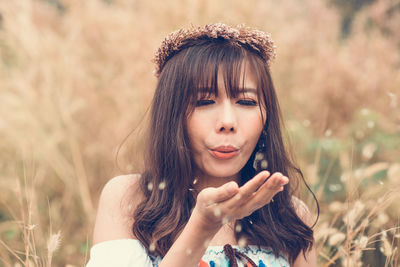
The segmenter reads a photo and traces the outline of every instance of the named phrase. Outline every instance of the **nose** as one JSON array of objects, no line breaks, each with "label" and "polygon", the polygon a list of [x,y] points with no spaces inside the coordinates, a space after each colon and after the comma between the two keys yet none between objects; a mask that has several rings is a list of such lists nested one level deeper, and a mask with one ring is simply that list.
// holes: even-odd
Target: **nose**
[{"label": "nose", "polygon": [[237,123],[234,108],[230,102],[229,99],[228,101],[224,101],[223,105],[221,105],[221,109],[217,112],[219,113],[216,130],[219,133],[232,133],[236,132],[237,128]]}]

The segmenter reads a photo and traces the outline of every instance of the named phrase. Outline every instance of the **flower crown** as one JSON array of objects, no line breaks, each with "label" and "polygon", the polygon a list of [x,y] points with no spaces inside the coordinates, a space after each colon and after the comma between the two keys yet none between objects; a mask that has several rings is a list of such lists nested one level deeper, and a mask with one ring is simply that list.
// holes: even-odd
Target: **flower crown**
[{"label": "flower crown", "polygon": [[153,61],[156,65],[155,74],[158,77],[167,61],[191,41],[206,38],[221,38],[232,41],[235,44],[242,46],[247,46],[256,51],[262,58],[269,67],[271,60],[275,58],[275,46],[269,34],[258,30],[252,29],[243,25],[234,26],[229,26],[222,23],[217,23],[215,24],[209,24],[202,27],[198,27],[192,26],[186,29],[182,28],[167,35],[165,39],[156,53]]}]

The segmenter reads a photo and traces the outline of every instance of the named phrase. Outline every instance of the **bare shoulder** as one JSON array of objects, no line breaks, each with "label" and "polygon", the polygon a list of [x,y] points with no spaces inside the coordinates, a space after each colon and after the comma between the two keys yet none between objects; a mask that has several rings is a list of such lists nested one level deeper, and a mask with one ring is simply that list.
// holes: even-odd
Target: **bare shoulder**
[{"label": "bare shoulder", "polygon": [[302,219],[305,224],[311,227],[313,224],[314,223],[313,220],[311,213],[308,207],[302,200],[295,196],[292,196],[292,202],[296,212],[300,219]]},{"label": "bare shoulder", "polygon": [[[313,245],[310,249],[306,251],[305,256],[301,251],[293,264],[293,267],[316,267],[317,265],[317,255],[315,246]],[[292,196],[292,202],[297,214],[304,223],[310,227],[314,224],[313,218],[309,209],[305,203],[301,200],[298,198],[294,196]]]},{"label": "bare shoulder", "polygon": [[93,245],[104,241],[118,239],[134,238],[132,231],[133,218],[132,217],[134,210],[143,198],[139,186],[140,174],[134,174],[130,175],[123,175],[115,177],[108,181],[104,187],[100,196],[93,236]]}]

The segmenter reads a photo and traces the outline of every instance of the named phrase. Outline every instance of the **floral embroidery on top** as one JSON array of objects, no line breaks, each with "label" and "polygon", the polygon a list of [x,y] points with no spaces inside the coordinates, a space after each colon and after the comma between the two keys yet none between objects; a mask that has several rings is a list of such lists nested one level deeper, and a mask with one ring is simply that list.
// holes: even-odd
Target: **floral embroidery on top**
[{"label": "floral embroidery on top", "polygon": [[[271,249],[267,248],[250,245],[243,248],[237,246],[233,246],[234,248],[244,254],[252,260],[259,267],[289,267],[290,265],[287,258],[282,254],[277,257],[276,258],[274,254]],[[209,246],[206,251],[201,260],[198,267],[230,267],[231,265],[228,258],[224,252],[223,246]],[[237,258],[237,262],[239,267],[253,267],[248,261],[243,258]],[[151,257],[153,262],[153,266],[156,267],[158,266],[162,259],[159,257]]]}]

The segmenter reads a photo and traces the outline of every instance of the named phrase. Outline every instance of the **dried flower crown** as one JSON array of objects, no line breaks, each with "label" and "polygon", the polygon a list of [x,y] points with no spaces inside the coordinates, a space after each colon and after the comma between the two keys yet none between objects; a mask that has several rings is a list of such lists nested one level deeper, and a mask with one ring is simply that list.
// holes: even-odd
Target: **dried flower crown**
[{"label": "dried flower crown", "polygon": [[155,75],[158,77],[167,61],[191,41],[206,38],[221,38],[232,41],[239,46],[247,45],[257,52],[268,65],[270,65],[271,60],[275,58],[275,46],[269,34],[258,30],[252,29],[243,25],[239,25],[234,27],[221,23],[214,24],[208,24],[202,27],[191,26],[190,28],[182,28],[167,35],[156,53],[153,61],[156,63]]}]

